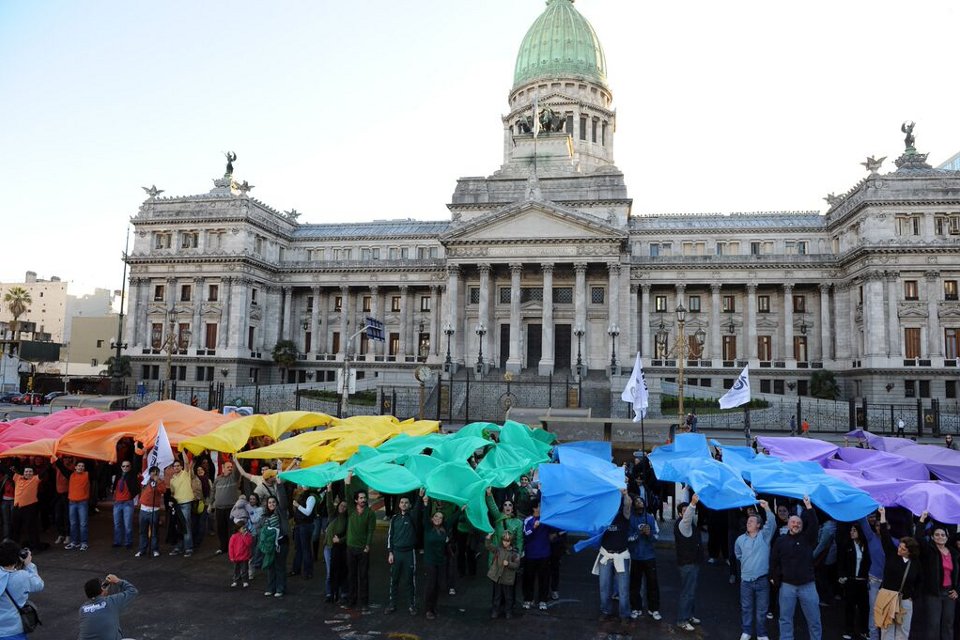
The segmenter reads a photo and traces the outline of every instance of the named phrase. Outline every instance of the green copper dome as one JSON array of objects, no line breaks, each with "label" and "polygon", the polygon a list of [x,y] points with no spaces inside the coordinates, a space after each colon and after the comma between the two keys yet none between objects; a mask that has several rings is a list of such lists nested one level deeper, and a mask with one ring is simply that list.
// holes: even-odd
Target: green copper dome
[{"label": "green copper dome", "polygon": [[606,67],[604,54],[598,38],[592,26],[573,6],[573,0],[547,0],[547,7],[530,28],[521,43],[515,66],[514,87],[542,78],[581,78],[606,86]]}]

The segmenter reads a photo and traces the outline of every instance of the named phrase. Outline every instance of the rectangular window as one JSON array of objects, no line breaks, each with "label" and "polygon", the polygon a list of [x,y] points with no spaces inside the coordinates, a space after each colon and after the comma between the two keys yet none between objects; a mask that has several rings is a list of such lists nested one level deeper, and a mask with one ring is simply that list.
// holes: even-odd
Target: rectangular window
[{"label": "rectangular window", "polygon": [[167,233],[155,233],[154,236],[154,248],[159,249],[165,249],[170,248],[171,238],[171,234]]},{"label": "rectangular window", "polygon": [[722,296],[722,311],[726,313],[731,313],[735,312],[736,308],[735,300],[736,300],[735,296],[731,295]]},{"label": "rectangular window", "polygon": [[723,352],[722,359],[728,361],[736,360],[737,356],[737,337],[730,335],[724,335],[722,339],[722,348]]},{"label": "rectangular window", "polygon": [[181,235],[181,248],[194,248],[198,247],[198,233],[194,232],[183,232]]},{"label": "rectangular window", "polygon": [[661,295],[657,295],[655,298],[655,312],[667,312],[667,296]]},{"label": "rectangular window", "polygon": [[341,335],[339,331],[335,331],[332,335],[332,350],[331,352],[335,354],[340,353]]},{"label": "rectangular window", "polygon": [[904,350],[905,358],[910,359],[916,359],[921,357],[921,329],[909,327],[904,329]]},{"label": "rectangular window", "polygon": [[808,360],[807,353],[807,340],[806,336],[794,336],[793,341],[793,352],[794,359],[801,362],[805,362]]},{"label": "rectangular window", "polygon": [[219,285],[215,284],[211,284],[208,288],[208,302],[214,302],[218,301],[219,291]]},{"label": "rectangular window", "polygon": [[160,349],[163,341],[163,327],[162,323],[151,323],[151,349]]},{"label": "rectangular window", "polygon": [[165,285],[155,285],[154,290],[154,301],[158,302],[162,302],[165,298]]},{"label": "rectangular window", "polygon": [[555,287],[553,290],[553,302],[556,304],[573,304],[573,289],[570,287]]},{"label": "rectangular window", "polygon": [[755,241],[750,243],[750,249],[751,255],[757,256],[761,254],[761,242]]},{"label": "rectangular window", "polygon": [[543,289],[538,287],[521,287],[521,303],[534,302],[543,302]]},{"label": "rectangular window", "polygon": [[190,302],[192,295],[192,285],[181,285],[181,291],[180,300],[183,302]]},{"label": "rectangular window", "polygon": [[430,247],[429,254],[430,259],[435,259],[439,257],[439,248],[437,247]]},{"label": "rectangular window", "polygon": [[660,245],[657,243],[651,243],[649,246],[649,253],[650,257],[658,257],[660,253]]},{"label": "rectangular window", "polygon": [[580,140],[585,141],[587,140],[587,116],[580,116]]},{"label": "rectangular window", "polygon": [[334,301],[334,312],[338,312],[342,311],[343,301],[343,296],[335,296]]},{"label": "rectangular window", "polygon": [[960,341],[957,340],[960,338],[960,331],[956,328],[944,328],[944,354],[946,359],[956,359],[960,354]]},{"label": "rectangular window", "polygon": [[958,284],[957,280],[944,280],[944,299],[948,301],[958,301]]},{"label": "rectangular window", "polygon": [[177,342],[179,350],[184,350],[188,348],[189,344],[189,339],[191,332],[189,323],[178,323]]},{"label": "rectangular window", "polygon": [[796,251],[798,255],[805,255],[807,252],[807,241],[796,241]]},{"label": "rectangular window", "polygon": [[957,399],[957,382],[954,380],[945,380],[945,397],[949,399]]},{"label": "rectangular window", "polygon": [[360,255],[361,260],[368,261],[371,259],[371,249],[369,248],[362,248],[361,251],[361,257]]},{"label": "rectangular window", "polygon": [[431,311],[431,296],[421,296],[420,301],[420,312],[427,312]]},{"label": "rectangular window", "polygon": [[757,297],[758,313],[770,313],[770,297],[767,295],[761,295]]},{"label": "rectangular window", "polygon": [[429,256],[429,249],[426,247],[417,247],[417,258],[421,260],[427,259]]},{"label": "rectangular window", "polygon": [[479,304],[480,296],[480,291],[479,287],[471,287],[469,290],[469,304]]},{"label": "rectangular window", "polygon": [[904,300],[919,300],[919,292],[918,281],[914,280],[904,280]]},{"label": "rectangular window", "polygon": [[574,134],[574,121],[572,113],[567,113],[565,119],[565,133],[571,136]]},{"label": "rectangular window", "polygon": [[409,248],[407,247],[402,247],[400,250],[400,259],[405,260],[409,258]]},{"label": "rectangular window", "polygon": [[716,244],[716,255],[721,256],[725,255],[727,248],[727,244],[724,242],[719,242],[719,240]]},{"label": "rectangular window", "polygon": [[217,339],[218,325],[215,323],[207,323],[205,326],[205,339],[204,344],[206,349],[216,349],[217,343]]},{"label": "rectangular window", "polygon": [[511,298],[511,291],[510,287],[500,287],[499,290],[499,304],[510,304]]},{"label": "rectangular window", "polygon": [[603,121],[601,127],[601,145],[605,147],[606,141],[606,134],[608,123],[605,121]]},{"label": "rectangular window", "polygon": [[769,394],[772,390],[771,380],[767,379],[760,379],[760,392]]},{"label": "rectangular window", "polygon": [[702,347],[699,343],[695,335],[687,335],[687,349],[688,359],[700,359],[702,356]]},{"label": "rectangular window", "polygon": [[249,325],[248,330],[247,348],[252,351],[254,349],[255,327]]},{"label": "rectangular window", "polygon": [[197,366],[196,369],[196,381],[213,381],[213,375],[214,367],[210,366]]},{"label": "rectangular window", "polygon": [[919,396],[922,398],[930,398],[930,380],[919,380]]},{"label": "rectangular window", "polygon": [[257,236],[255,240],[254,250],[255,254],[260,255],[263,253],[263,245],[264,247],[263,237]]},{"label": "rectangular window", "polygon": [[399,353],[399,333],[391,332],[389,335],[389,348],[388,355],[396,357]]},{"label": "rectangular window", "polygon": [[395,247],[391,247],[388,252],[388,256],[389,260],[395,260],[399,259],[399,249]]},{"label": "rectangular window", "polygon": [[772,337],[767,335],[757,336],[758,359],[762,361],[772,361]]},{"label": "rectangular window", "polygon": [[699,295],[692,295],[688,297],[689,311],[693,313],[699,313],[701,310],[701,299]]},{"label": "rectangular window", "polygon": [[391,312],[401,312],[401,296],[391,296]]},{"label": "rectangular window", "polygon": [[805,296],[801,295],[794,295],[792,299],[793,301],[793,311],[796,313],[806,313],[805,302]]},{"label": "rectangular window", "polygon": [[372,296],[362,296],[362,311],[366,313],[371,312],[372,308]]},{"label": "rectangular window", "polygon": [[605,287],[591,287],[591,304],[605,304]]}]

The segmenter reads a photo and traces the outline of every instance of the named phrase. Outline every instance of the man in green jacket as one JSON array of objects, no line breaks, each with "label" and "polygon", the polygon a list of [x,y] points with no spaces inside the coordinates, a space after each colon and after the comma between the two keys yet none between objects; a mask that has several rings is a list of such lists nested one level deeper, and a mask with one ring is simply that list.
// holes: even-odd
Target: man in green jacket
[{"label": "man in green jacket", "polygon": [[368,508],[367,501],[368,497],[366,491],[357,491],[354,498],[355,504],[348,517],[347,536],[348,584],[349,592],[347,606],[352,608],[358,605],[365,608],[369,605],[369,554],[376,525],[376,517],[372,509]]},{"label": "man in green jacket", "polygon": [[418,524],[421,506],[412,509],[409,497],[404,496],[399,499],[399,512],[390,519],[387,540],[388,561],[390,569],[389,602],[385,613],[395,613],[398,596],[398,587],[401,581],[406,585],[409,597],[409,613],[416,616],[416,594],[415,573],[416,569],[415,548],[418,535]]}]

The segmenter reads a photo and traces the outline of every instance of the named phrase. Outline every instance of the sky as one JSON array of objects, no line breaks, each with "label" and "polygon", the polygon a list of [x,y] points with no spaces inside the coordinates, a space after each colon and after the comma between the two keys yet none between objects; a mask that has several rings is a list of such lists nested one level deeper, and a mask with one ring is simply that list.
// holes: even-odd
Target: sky
[{"label": "sky", "polygon": [[[0,282],[21,282],[27,270],[72,281],[71,294],[97,287],[119,289],[127,224],[147,195],[140,189],[155,184],[167,196],[207,193],[224,170],[226,150],[236,152],[235,177],[256,186],[251,195],[281,211],[296,207],[302,224],[403,218],[445,220],[457,177],[491,175],[502,163],[502,122],[520,41],[546,4],[541,0],[318,0],[133,2],[117,0],[23,2],[0,0],[0,238]],[[633,213],[826,210],[825,194],[846,192],[867,174],[860,164],[868,156],[887,156],[886,172],[903,149],[902,121],[915,120],[917,146],[935,166],[960,150],[956,34],[960,11],[955,0],[923,0],[908,6],[895,0],[810,0],[806,2],[579,0],[574,5],[593,25],[604,48],[617,120],[615,159],[633,199]]]}]

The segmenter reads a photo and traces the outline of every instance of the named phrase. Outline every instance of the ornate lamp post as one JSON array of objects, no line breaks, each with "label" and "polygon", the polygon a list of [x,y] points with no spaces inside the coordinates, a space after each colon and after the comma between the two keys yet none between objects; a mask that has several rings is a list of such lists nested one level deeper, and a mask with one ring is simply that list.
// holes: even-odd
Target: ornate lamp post
[{"label": "ornate lamp post", "polygon": [[443,326],[443,332],[447,340],[447,344],[446,355],[444,365],[444,372],[450,373],[452,369],[451,350],[451,340],[456,330],[449,321]]},{"label": "ornate lamp post", "polygon": [[163,395],[165,399],[171,399],[172,381],[172,359],[174,351],[178,352],[185,348],[184,342],[188,341],[191,333],[188,329],[178,336],[175,332],[176,328],[177,309],[173,308],[168,313],[168,323],[166,336],[163,343],[162,348],[167,353],[166,364],[166,384]]},{"label": "ornate lamp post", "polygon": [[616,375],[617,371],[616,348],[616,340],[620,333],[620,330],[618,326],[614,324],[609,327],[608,334],[611,338],[611,359],[610,370],[611,376]]},{"label": "ornate lamp post", "polygon": [[477,375],[483,375],[484,364],[482,350],[484,336],[487,332],[485,325],[481,322],[476,325],[475,332],[479,336],[478,347],[478,358],[475,367]]},{"label": "ornate lamp post", "polygon": [[582,360],[582,355],[581,348],[582,338],[585,334],[585,331],[582,325],[577,324],[574,330],[574,334],[577,338],[578,342],[577,360],[576,367],[576,374],[578,378],[582,376],[584,371],[584,366]]},{"label": "ornate lamp post", "polygon": [[[684,401],[684,367],[691,354],[691,350],[685,330],[686,310],[681,303],[676,309],[678,332],[675,344],[672,350],[677,359],[678,375],[678,422],[682,425],[685,418]],[[658,347],[664,358],[668,357],[668,333],[664,324],[661,319],[660,329],[656,335],[656,340]],[[705,331],[700,327],[693,335],[697,344],[698,354],[702,352],[706,337]]]}]

